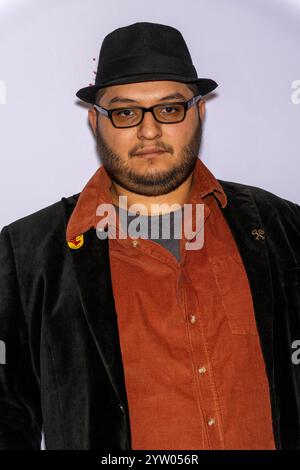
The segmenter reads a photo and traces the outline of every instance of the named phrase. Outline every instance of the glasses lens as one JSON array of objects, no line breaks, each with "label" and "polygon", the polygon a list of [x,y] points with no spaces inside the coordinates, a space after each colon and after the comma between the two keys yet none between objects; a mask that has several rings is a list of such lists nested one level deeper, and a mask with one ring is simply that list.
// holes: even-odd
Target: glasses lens
[{"label": "glasses lens", "polygon": [[155,107],[154,110],[155,117],[161,122],[167,123],[171,123],[180,121],[184,118],[185,110],[184,106],[185,105],[173,103],[175,104],[164,105],[160,105]]},{"label": "glasses lens", "polygon": [[121,110],[112,111],[112,119],[114,124],[118,127],[124,127],[133,126],[137,124],[141,119],[142,114],[142,110],[138,108],[125,108]]}]

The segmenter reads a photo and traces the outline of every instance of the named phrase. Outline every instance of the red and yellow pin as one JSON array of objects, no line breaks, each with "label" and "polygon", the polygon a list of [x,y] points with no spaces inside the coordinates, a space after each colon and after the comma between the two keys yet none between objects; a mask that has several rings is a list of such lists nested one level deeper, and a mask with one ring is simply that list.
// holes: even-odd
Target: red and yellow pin
[{"label": "red and yellow pin", "polygon": [[84,238],[83,234],[76,236],[75,238],[69,241],[68,242],[68,246],[72,249],[78,249],[82,246],[84,242]]}]

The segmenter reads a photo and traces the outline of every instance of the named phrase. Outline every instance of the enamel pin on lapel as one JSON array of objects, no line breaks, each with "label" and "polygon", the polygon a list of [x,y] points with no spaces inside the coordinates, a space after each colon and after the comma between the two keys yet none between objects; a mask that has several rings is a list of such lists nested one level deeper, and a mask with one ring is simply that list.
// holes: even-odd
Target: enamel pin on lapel
[{"label": "enamel pin on lapel", "polygon": [[259,229],[253,229],[251,232],[252,235],[256,237],[255,238],[256,240],[265,239],[264,233],[265,235],[265,233],[263,229],[257,228]]},{"label": "enamel pin on lapel", "polygon": [[84,237],[82,233],[81,235],[79,235],[73,239],[69,241],[68,242],[68,246],[72,249],[78,249],[82,246],[84,242]]}]

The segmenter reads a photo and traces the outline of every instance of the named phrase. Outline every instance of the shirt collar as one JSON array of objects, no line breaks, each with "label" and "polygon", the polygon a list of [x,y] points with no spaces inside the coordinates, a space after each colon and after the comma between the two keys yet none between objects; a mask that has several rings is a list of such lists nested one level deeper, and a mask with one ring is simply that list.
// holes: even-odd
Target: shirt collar
[{"label": "shirt collar", "polygon": [[[66,232],[66,237],[67,241],[73,240],[79,235],[83,234],[93,227],[96,228],[98,222],[100,217],[96,215],[96,210],[99,204],[104,203],[109,204],[113,204],[110,189],[112,185],[111,179],[102,164],[97,170],[87,183],[81,192],[75,207],[68,221]],[[203,203],[206,196],[213,194],[218,200],[223,209],[227,203],[227,197],[221,185],[201,160],[197,159],[193,174],[192,189],[189,198],[188,203]]]}]

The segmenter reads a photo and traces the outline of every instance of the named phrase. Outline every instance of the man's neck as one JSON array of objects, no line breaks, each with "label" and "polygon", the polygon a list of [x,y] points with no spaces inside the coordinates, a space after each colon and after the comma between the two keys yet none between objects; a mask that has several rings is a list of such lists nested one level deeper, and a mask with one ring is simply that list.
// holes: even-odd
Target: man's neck
[{"label": "man's neck", "polygon": [[[113,182],[110,190],[113,204],[122,207],[127,210],[134,204],[142,205],[138,209],[141,215],[158,215],[157,209],[152,205],[162,205],[159,209],[160,214],[168,213],[178,209],[184,205],[188,200],[192,189],[193,181],[193,171],[186,180],[177,188],[169,193],[157,196],[146,196],[131,192],[125,189]],[[125,202],[126,206],[124,204],[119,198],[121,196],[126,196]]]}]

